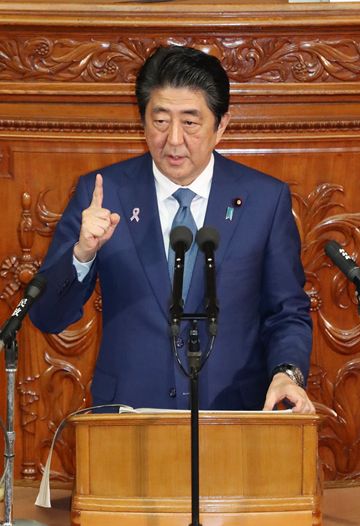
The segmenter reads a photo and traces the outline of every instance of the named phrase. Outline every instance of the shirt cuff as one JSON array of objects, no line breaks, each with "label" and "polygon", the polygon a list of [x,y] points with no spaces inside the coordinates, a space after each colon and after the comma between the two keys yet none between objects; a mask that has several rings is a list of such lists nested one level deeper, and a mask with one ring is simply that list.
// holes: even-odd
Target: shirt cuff
[{"label": "shirt cuff", "polygon": [[76,270],[77,274],[77,278],[79,282],[82,282],[85,278],[89,272],[94,261],[96,257],[96,256],[91,260],[87,262],[80,262],[73,254],[73,264]]}]

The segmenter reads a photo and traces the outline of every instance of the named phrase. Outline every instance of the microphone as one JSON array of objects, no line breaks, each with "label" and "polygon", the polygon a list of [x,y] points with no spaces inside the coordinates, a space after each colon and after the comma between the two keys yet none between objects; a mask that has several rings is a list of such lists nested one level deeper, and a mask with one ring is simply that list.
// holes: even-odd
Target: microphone
[{"label": "microphone", "polygon": [[8,320],[5,322],[0,331],[0,348],[4,345],[8,345],[14,337],[16,332],[20,329],[22,321],[27,314],[34,301],[45,291],[47,281],[44,275],[38,273],[28,284],[25,290],[24,296],[21,300]]},{"label": "microphone", "polygon": [[356,285],[358,290],[360,291],[360,269],[358,265],[342,247],[340,244],[333,240],[330,240],[325,246],[325,252],[332,261],[341,271],[348,279]]},{"label": "microphone", "polygon": [[217,325],[218,305],[216,293],[216,277],[214,253],[218,246],[219,242],[219,234],[214,228],[205,226],[198,230],[196,237],[196,241],[200,249],[205,255],[206,277],[206,282],[207,292],[205,309],[209,320],[209,330],[211,335],[215,336],[217,332]]},{"label": "microphone", "polygon": [[183,288],[184,262],[185,256],[185,252],[188,251],[192,244],[193,239],[193,235],[190,229],[185,226],[176,226],[170,233],[170,245],[175,253],[173,284],[172,304],[170,308],[172,323],[171,328],[173,336],[177,336],[179,331],[179,324],[183,309],[183,298],[182,294]]}]

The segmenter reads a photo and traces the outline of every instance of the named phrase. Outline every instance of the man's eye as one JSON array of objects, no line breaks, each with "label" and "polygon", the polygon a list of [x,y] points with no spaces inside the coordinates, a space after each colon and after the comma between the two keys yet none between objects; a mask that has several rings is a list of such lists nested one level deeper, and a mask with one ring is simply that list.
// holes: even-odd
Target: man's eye
[{"label": "man's eye", "polygon": [[154,119],[154,123],[156,127],[158,127],[163,128],[167,126],[168,122],[166,120],[160,119],[156,119],[155,121]]}]

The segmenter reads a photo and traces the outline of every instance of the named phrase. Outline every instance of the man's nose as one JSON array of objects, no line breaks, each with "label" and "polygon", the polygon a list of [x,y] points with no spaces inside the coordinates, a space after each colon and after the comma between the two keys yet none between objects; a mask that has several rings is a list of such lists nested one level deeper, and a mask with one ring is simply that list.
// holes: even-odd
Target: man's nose
[{"label": "man's nose", "polygon": [[183,143],[183,130],[181,124],[182,123],[172,123],[169,128],[168,134],[168,138],[167,139],[169,144],[174,145],[178,145]]}]

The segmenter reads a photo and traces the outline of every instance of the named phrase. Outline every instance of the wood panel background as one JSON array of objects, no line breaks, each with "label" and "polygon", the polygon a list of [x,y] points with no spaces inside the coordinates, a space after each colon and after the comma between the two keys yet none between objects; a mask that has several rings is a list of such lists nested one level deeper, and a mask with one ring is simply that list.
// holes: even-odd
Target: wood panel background
[{"label": "wood panel background", "polygon": [[[205,0],[149,3],[64,0],[60,3],[0,1],[0,197],[1,201],[0,244],[0,317],[4,321],[22,296],[24,287],[40,266],[53,231],[78,177],[89,170],[141,153],[146,149],[133,95],[135,73],[154,46],[170,43],[194,46],[219,57],[231,78],[232,123],[218,150],[224,154],[291,183],[294,210],[303,242],[303,258],[314,323],[314,345],[308,391],[322,414],[328,415],[320,432],[320,451],[328,484],[358,483],[360,479],[360,326],[354,289],[323,254],[324,243],[331,238],[337,239],[355,259],[360,257],[360,207],[359,184],[360,140],[360,13],[358,4],[289,4],[285,1],[237,1],[218,3]],[[43,335],[26,320],[19,334],[19,365],[16,401],[16,479],[38,480],[55,430],[65,414],[90,403],[89,388],[99,340],[101,299],[97,291],[88,303],[84,319],[59,335]],[[74,479],[73,436],[66,428],[57,444],[52,478],[59,482]],[[5,417],[5,375],[1,356],[0,383],[0,414]]]}]

